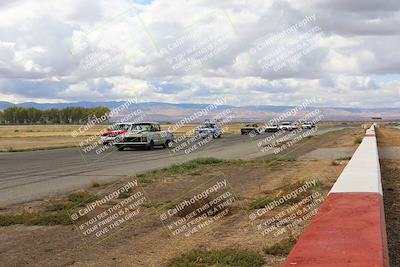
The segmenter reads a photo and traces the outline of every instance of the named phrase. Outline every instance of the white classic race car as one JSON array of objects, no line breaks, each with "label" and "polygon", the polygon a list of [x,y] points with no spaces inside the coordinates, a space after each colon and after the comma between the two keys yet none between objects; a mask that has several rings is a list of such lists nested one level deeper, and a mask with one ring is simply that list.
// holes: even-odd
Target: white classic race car
[{"label": "white classic race car", "polygon": [[120,152],[121,151],[128,147],[143,147],[149,150],[153,149],[155,145],[156,146],[161,146],[165,148],[170,146],[173,141],[173,133],[166,131],[161,131],[160,123],[154,122],[143,122],[139,123],[136,123],[131,126],[127,133],[122,134],[117,137],[114,144]]},{"label": "white classic race car", "polygon": [[292,131],[293,129],[293,124],[290,122],[283,122],[279,125],[279,129],[281,130]]},{"label": "white classic race car", "polygon": [[206,137],[211,136],[214,138],[220,138],[222,133],[221,127],[220,127],[218,123],[208,122],[205,123],[196,128],[195,133],[196,136],[201,136],[205,138]]}]

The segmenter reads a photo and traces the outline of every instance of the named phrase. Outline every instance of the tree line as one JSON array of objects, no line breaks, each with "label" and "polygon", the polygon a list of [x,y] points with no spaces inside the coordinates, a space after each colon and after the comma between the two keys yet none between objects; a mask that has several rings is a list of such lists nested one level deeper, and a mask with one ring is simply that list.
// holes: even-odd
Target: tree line
[{"label": "tree line", "polygon": [[83,108],[81,107],[69,107],[61,109],[57,109],[55,108],[46,110],[42,110],[34,108],[14,107],[10,107],[0,112],[0,123],[3,124],[80,124],[88,122],[88,120],[93,119],[94,116],[99,118],[108,113],[110,109],[106,107]]}]

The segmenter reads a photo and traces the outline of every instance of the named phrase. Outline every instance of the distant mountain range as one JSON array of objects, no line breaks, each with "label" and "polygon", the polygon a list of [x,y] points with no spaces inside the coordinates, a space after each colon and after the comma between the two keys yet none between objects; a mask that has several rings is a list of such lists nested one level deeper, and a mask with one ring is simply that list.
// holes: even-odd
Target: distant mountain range
[{"label": "distant mountain range", "polygon": [[[335,121],[342,120],[348,121],[353,120],[369,120],[373,117],[381,117],[385,120],[394,121],[400,120],[400,108],[354,108],[332,107],[309,107],[304,111],[298,113],[293,119],[297,118],[312,110],[319,109],[320,113],[324,115],[323,120],[331,120]],[[129,111],[140,109],[145,115],[146,120],[169,121],[177,121],[187,116],[189,116],[200,110],[205,109],[211,105],[207,104],[177,104],[158,102],[145,102],[130,105],[128,110],[124,110],[125,114],[129,114]],[[223,105],[209,111],[209,118],[229,108],[234,115],[234,121],[266,121],[294,108],[294,106],[253,105],[245,106],[239,106]],[[60,109],[68,107],[82,107],[89,108],[99,106],[104,106],[113,109],[118,107],[126,102],[120,101],[93,102],[53,103],[44,103],[28,102],[16,104],[4,101],[0,101],[0,110],[15,106],[20,107],[32,107],[43,110],[54,108]]]}]

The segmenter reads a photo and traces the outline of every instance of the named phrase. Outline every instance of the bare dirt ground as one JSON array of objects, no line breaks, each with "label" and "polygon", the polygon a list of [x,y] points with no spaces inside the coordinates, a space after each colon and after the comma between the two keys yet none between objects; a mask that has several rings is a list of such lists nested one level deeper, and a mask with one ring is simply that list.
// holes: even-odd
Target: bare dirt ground
[{"label": "bare dirt ground", "polygon": [[[103,244],[86,247],[73,226],[25,226],[17,225],[0,228],[0,234],[2,241],[0,245],[0,254],[2,259],[1,266],[145,266],[163,266],[172,258],[178,256],[182,253],[198,248],[217,249],[228,248],[245,249],[259,252],[263,256],[267,266],[279,266],[285,256],[277,256],[265,255],[262,251],[263,246],[270,244],[274,241],[263,236],[257,231],[246,215],[248,211],[244,208],[236,210],[230,215],[211,227],[189,238],[171,237],[162,225],[156,213],[148,217],[147,220],[120,233]],[[267,167],[259,163],[246,166],[225,166],[213,167],[203,170],[203,174],[194,176],[189,174],[173,179],[171,177],[159,182],[150,184],[144,188],[153,204],[157,206],[167,203],[183,192],[188,191],[213,174],[223,173],[228,180],[243,205],[264,196],[266,191],[271,191],[289,183],[300,181],[316,179],[324,184],[321,194],[325,194],[339,175],[343,167],[332,165],[330,161],[309,161],[295,162],[280,162]],[[303,224],[296,229],[297,234],[302,231]],[[149,208],[146,212],[150,212],[153,208]]]},{"label": "bare dirt ground", "polygon": [[[391,266],[400,266],[400,219],[399,221],[400,213],[400,160],[384,160],[380,159],[381,167],[381,171],[383,187],[386,224],[386,228],[388,239],[389,255]],[[400,145],[400,130],[386,128],[377,130],[378,142],[380,150],[390,147]]]},{"label": "bare dirt ground", "polygon": [[[283,238],[290,236],[297,237],[310,220],[305,221],[295,227],[291,231],[276,238],[269,235],[263,236],[255,226],[265,220],[264,215],[252,223],[248,215],[254,211],[249,208],[250,204],[266,198],[278,198],[288,191],[287,186],[299,182],[314,180],[319,181],[319,186],[313,190],[325,196],[346,164],[333,164],[332,160],[322,161],[275,161],[268,158],[264,161],[253,161],[206,165],[177,174],[168,172],[154,173],[141,177],[145,192],[153,204],[144,208],[143,213],[148,215],[145,219],[119,232],[108,240],[99,244],[85,242],[73,225],[40,226],[12,225],[0,228],[0,266],[167,266],[171,259],[196,249],[219,250],[226,248],[256,252],[262,257],[265,266],[280,266],[286,255],[266,253],[264,248],[277,243]],[[165,206],[171,204],[178,198],[212,177],[222,176],[226,178],[238,200],[230,209],[230,213],[218,221],[189,237],[179,236],[174,238],[159,220],[160,213],[165,211]],[[331,133],[318,137],[314,137],[301,141],[279,157],[295,157],[321,147],[354,145],[354,138],[360,129],[346,129],[340,137]],[[52,200],[44,200],[10,207],[0,207],[0,222],[1,216],[19,213],[23,210],[28,213],[44,210]],[[97,185],[90,190],[94,192],[102,190],[107,185]],[[280,207],[274,212],[278,212],[285,207]]]},{"label": "bare dirt ground", "polygon": [[358,142],[362,137],[364,133],[364,130],[360,128],[356,129],[346,129],[340,132],[339,134],[334,132],[330,133],[330,138],[321,138],[320,137],[318,141],[318,135],[312,138],[317,138],[318,142],[317,149],[313,148],[314,149],[307,153],[303,152],[301,156],[297,157],[298,160],[340,160],[348,158],[351,158],[358,146]]}]

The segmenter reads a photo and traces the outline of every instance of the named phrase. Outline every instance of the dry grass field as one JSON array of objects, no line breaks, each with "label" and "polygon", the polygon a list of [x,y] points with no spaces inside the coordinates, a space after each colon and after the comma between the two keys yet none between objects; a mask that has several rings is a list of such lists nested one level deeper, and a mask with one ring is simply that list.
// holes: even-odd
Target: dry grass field
[{"label": "dry grass field", "polygon": [[[14,125],[12,126],[0,126],[0,152],[10,152],[34,150],[62,148],[79,146],[79,143],[90,136],[98,136],[110,126],[106,125],[97,125],[82,133],[75,137],[73,137],[72,133],[79,130],[80,125]],[[190,134],[198,124],[187,124],[174,131],[176,135],[185,134]],[[225,134],[235,134],[240,132],[240,128],[244,125],[240,124],[229,124],[226,128]],[[163,130],[173,129],[174,125],[170,124],[170,125],[165,124],[161,126]]]},{"label": "dry grass field", "polygon": [[82,136],[74,137],[70,134],[75,130],[76,130],[81,126],[73,125],[20,125],[16,126],[0,126],[0,151],[6,151],[11,152],[28,150],[51,149],[55,148],[72,147],[77,146],[85,137],[97,134],[103,127],[95,127],[86,132]]},{"label": "dry grass field", "polygon": [[[71,136],[73,132],[78,130],[81,125],[14,125],[10,126],[0,126],[0,152],[11,152],[35,150],[50,149],[62,148],[79,146],[79,143],[90,136],[101,135],[99,134],[109,127],[106,125],[98,125],[93,127],[76,137]],[[225,134],[240,134],[240,130],[246,123],[233,123],[224,125]],[[175,135],[190,134],[199,124],[187,124],[174,131]],[[162,130],[174,129],[175,124],[161,124]],[[334,126],[340,124],[339,122],[324,122],[319,124],[321,126]]]}]

